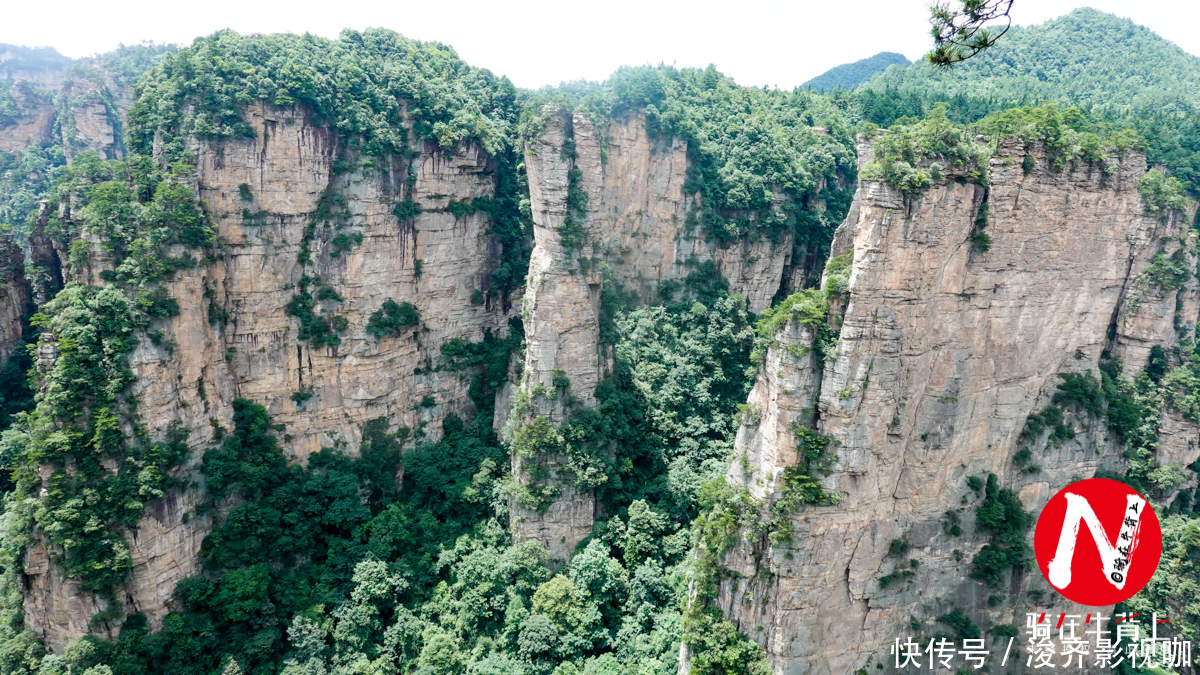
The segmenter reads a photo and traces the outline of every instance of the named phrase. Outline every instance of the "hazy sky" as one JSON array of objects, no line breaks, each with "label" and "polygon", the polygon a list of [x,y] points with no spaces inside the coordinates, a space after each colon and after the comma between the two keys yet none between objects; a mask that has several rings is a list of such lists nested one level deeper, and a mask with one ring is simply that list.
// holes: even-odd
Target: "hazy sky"
[{"label": "hazy sky", "polygon": [[[891,50],[916,59],[929,48],[927,0],[757,0],[723,1],[609,0],[605,2],[572,2],[568,0],[436,0],[383,2],[366,0],[294,0],[290,2],[211,0],[175,4],[148,0],[60,0],[49,5],[29,0],[3,0],[0,42],[53,47],[73,58],[147,40],[188,44],[194,38],[226,27],[241,32],[308,32],[335,38],[342,28],[388,27],[414,39],[439,41],[452,45],[466,61],[510,77],[520,87],[536,87],[577,79],[602,80],[619,65],[670,63],[680,66],[703,66],[712,63],[744,85],[768,85],[791,88],[836,65]],[[1194,54],[1200,55],[1200,4],[1192,0],[1091,0],[1016,0],[1013,11],[1016,24],[1040,23],[1083,5],[1132,19]]]}]

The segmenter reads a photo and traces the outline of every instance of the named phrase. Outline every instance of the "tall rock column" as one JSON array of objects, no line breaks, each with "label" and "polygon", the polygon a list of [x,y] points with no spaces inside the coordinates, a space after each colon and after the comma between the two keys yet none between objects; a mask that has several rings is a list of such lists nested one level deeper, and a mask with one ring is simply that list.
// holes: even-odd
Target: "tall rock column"
[{"label": "tall rock column", "polygon": [[789,321],[782,327],[774,345],[767,351],[760,374],[748,397],[748,407],[758,422],[741,424],[735,441],[736,455],[727,475],[729,483],[744,485],[755,498],[766,499],[780,488],[780,476],[787,467],[797,465],[800,460],[797,453],[796,427],[812,425],[821,382],[821,373],[814,348],[815,336],[812,328],[797,321]]},{"label": "tall rock column", "polygon": [[[525,322],[526,350],[520,388],[504,432],[511,445],[537,427],[562,425],[569,413],[568,406],[596,407],[595,388],[600,378],[599,318],[601,272],[589,266],[591,246],[586,242],[590,221],[580,207],[585,173],[600,173],[599,149],[590,126],[582,117],[552,110],[542,134],[525,150],[535,237],[522,313]],[[515,498],[511,506],[511,526],[518,539],[540,541],[558,560],[566,560],[577,543],[591,532],[595,507],[594,495],[576,489],[572,481],[558,474],[567,459],[554,452],[522,457],[520,450],[513,455],[513,474],[523,495],[541,489],[543,503],[535,505],[530,499]],[[577,143],[580,136],[593,139],[588,143]]]},{"label": "tall rock column", "polygon": [[[526,153],[526,169],[529,177],[531,208],[534,224],[535,247],[532,253],[523,308],[527,346],[523,382],[527,389],[540,385],[553,392],[556,370],[570,379],[570,391],[585,406],[594,406],[594,392],[599,376],[599,309],[601,280],[598,270],[582,269],[580,263],[591,250],[582,240],[586,235],[588,222],[577,213],[568,213],[568,199],[573,191],[584,193],[581,166],[588,162],[577,160],[571,120],[560,113],[554,113],[547,122],[545,131]],[[540,397],[536,410],[558,424],[564,420],[563,397]]]},{"label": "tall rock column", "polygon": [[[757,541],[736,545],[722,561],[732,572],[721,582],[717,603],[738,629],[764,646],[776,674],[841,674],[892,665],[887,650],[894,638],[944,629],[937,618],[957,608],[985,629],[1002,624],[1024,626],[1026,612],[1087,612],[1057,596],[1035,570],[1003,569],[1004,583],[993,587],[969,577],[974,557],[990,539],[975,527],[975,509],[983,498],[967,485],[967,476],[997,475],[999,487],[1015,492],[1027,512],[1035,513],[1058,489],[1099,469],[1123,469],[1122,448],[1100,419],[1066,411],[1078,434],[1063,443],[1033,442],[1035,471],[1024,471],[1013,462],[1028,416],[1050,404],[1062,373],[1094,372],[1105,348],[1134,359],[1151,344],[1174,342],[1174,325],[1196,324],[1189,281],[1177,290],[1143,288],[1141,309],[1129,307],[1140,276],[1159,256],[1175,256],[1184,219],[1149,217],[1138,192],[1145,157],[1130,151],[1107,173],[1083,162],[1055,171],[1040,145],[1005,141],[991,160],[989,187],[948,179],[909,196],[884,183],[865,181],[834,245],[836,254],[853,246],[847,303],[838,346],[821,367],[814,431],[829,439],[837,459],[823,487],[842,498],[837,505],[807,506],[790,517],[791,542]],[[805,361],[787,353],[788,344],[804,337],[784,332],[750,398],[764,408],[758,429],[739,432],[733,480],[755,473],[749,489],[775,499],[771,478],[794,457],[794,443],[779,421],[812,404],[804,384],[818,378]],[[1196,444],[1166,440],[1158,459],[1185,464],[1196,459]],[[1172,417],[1173,434],[1183,441],[1196,438],[1196,426]],[[977,246],[981,204],[989,204],[986,226],[990,247]]]},{"label": "tall rock column", "polygon": [[[527,348],[519,390],[497,406],[497,426],[504,426],[511,446],[518,431],[535,424],[545,447],[564,444],[551,433],[569,419],[571,407],[595,407],[594,387],[611,369],[611,354],[599,342],[601,286],[606,278],[620,296],[642,303],[658,303],[665,288],[675,300],[693,293],[688,276],[704,266],[727,280],[729,293],[745,297],[751,310],[760,312],[769,306],[792,267],[793,234],[775,238],[749,233],[728,242],[713,237],[693,212],[700,205],[700,194],[687,192],[688,142],[665,134],[650,135],[644,113],[634,112],[612,119],[600,130],[587,115],[545,109],[546,125],[525,151],[535,238],[523,311]],[[565,457],[553,452],[531,450],[527,432],[514,459],[516,489],[511,512],[514,535],[544,542],[559,559],[566,559],[576,542],[590,532],[595,500],[564,478]],[[773,209],[786,208],[789,197],[778,191]],[[791,419],[777,421],[785,433]]]},{"label": "tall rock column", "polygon": [[9,237],[4,236],[0,238],[0,365],[4,364],[21,343],[25,318],[31,298],[30,284],[25,276],[24,265],[24,255],[19,245]]}]

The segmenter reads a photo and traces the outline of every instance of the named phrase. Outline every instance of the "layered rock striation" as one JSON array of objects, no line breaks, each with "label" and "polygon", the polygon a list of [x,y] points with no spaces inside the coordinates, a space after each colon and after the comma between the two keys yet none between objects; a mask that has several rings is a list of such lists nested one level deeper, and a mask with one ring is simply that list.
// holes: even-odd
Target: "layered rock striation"
[{"label": "layered rock striation", "polygon": [[[570,406],[595,407],[594,387],[612,372],[612,353],[600,340],[601,303],[604,292],[645,304],[662,302],[664,289],[675,288],[690,295],[689,276],[705,265],[729,283],[729,293],[744,297],[752,311],[762,312],[790,281],[808,276],[809,259],[793,261],[793,233],[772,237],[749,234],[726,242],[711,236],[699,219],[700,194],[686,192],[689,168],[687,144],[677,138],[649,136],[645,116],[639,112],[611,121],[601,130],[585,113],[546,109],[544,129],[525,149],[535,241],[522,312],[526,330],[526,350],[520,384],[497,409],[496,428],[508,425],[508,435],[541,417],[558,426],[569,418]],[[510,519],[517,538],[541,541],[556,559],[566,560],[579,542],[590,533],[596,510],[594,496],[557,477],[566,459],[551,453],[533,460],[514,457],[514,477],[523,486],[547,487],[556,493],[548,505],[533,509],[510,500]],[[529,476],[533,463],[547,479],[536,481]],[[776,209],[786,204],[786,196],[777,193]],[[555,383],[569,381],[568,390]]]},{"label": "layered rock striation", "polygon": [[32,295],[31,287],[25,275],[24,254],[19,245],[8,236],[2,236],[0,240],[0,365],[6,363],[15,350],[21,346],[25,322],[28,316]]},{"label": "layered rock striation", "polygon": [[[1034,514],[1059,488],[1099,470],[1123,470],[1122,445],[1101,421],[1080,412],[1066,413],[1082,432],[1060,444],[1033,440],[1033,458],[1041,471],[1024,471],[1012,461],[1028,417],[1050,403],[1063,373],[1095,373],[1104,351],[1124,359],[1128,372],[1141,372],[1153,344],[1169,349],[1194,340],[1197,283],[1193,274],[1173,289],[1157,287],[1147,271],[1156,260],[1179,252],[1194,266],[1194,242],[1182,214],[1149,216],[1137,188],[1146,167],[1142,154],[1127,152],[1109,175],[1087,164],[1051,171],[1041,145],[1004,141],[991,160],[989,186],[947,180],[909,196],[884,183],[861,181],[852,210],[836,236],[831,256],[852,254],[848,295],[836,350],[821,364],[812,357],[813,331],[794,322],[786,327],[770,352],[749,400],[762,408],[761,423],[740,429],[730,480],[762,498],[778,499],[782,472],[797,463],[797,423],[831,440],[836,460],[822,484],[840,504],[804,507],[791,517],[792,543],[742,542],[722,559],[733,573],[721,583],[717,603],[738,629],[764,646],[775,673],[847,673],[876,664],[890,668],[892,639],[914,634],[913,621],[936,625],[936,617],[957,608],[985,628],[1003,623],[1024,627],[1025,612],[1072,610],[1036,573],[1013,569],[999,589],[968,578],[972,559],[989,538],[975,529],[974,510],[981,497],[967,485],[966,477],[993,474]],[[1185,465],[1197,459],[1198,425],[1168,413],[1160,431],[1159,463]],[[979,247],[980,211],[984,203],[990,247]],[[961,522],[962,536],[952,535],[950,519]]]},{"label": "layered rock striation", "polygon": [[99,58],[87,58],[67,65],[35,69],[12,69],[1,71],[0,85],[12,100],[19,115],[7,125],[0,119],[0,151],[19,153],[31,146],[42,144],[61,144],[66,161],[70,163],[75,155],[83,151],[94,151],[103,159],[123,158],[122,119],[134,100],[132,82],[126,74],[116,72]]},{"label": "layered rock striation", "polygon": [[[358,156],[344,148],[332,131],[312,122],[301,109],[256,105],[245,113],[255,137],[197,144],[197,184],[220,243],[218,257],[176,273],[167,287],[180,306],[179,315],[155,322],[159,344],[143,339],[130,358],[137,379],[130,392],[139,402],[138,414],[153,438],[162,437],[175,422],[188,429],[191,460],[177,471],[197,485],[200,459],[219,428],[232,428],[232,401],[244,397],[267,407],[276,423],[284,425],[284,446],[298,462],[325,447],[357,454],[363,423],[383,417],[391,431],[407,428],[411,437],[438,437],[443,417],[452,412],[469,419],[476,411],[468,393],[471,372],[441,369],[441,345],[456,337],[479,343],[487,332],[503,336],[513,309],[510,299],[485,296],[491,272],[504,254],[483,211],[455,214],[448,205],[495,196],[497,163],[475,144],[464,144],[449,152],[421,141],[410,158],[383,161]],[[154,501],[128,538],[134,568],[117,597],[126,610],[145,613],[152,629],[162,625],[176,581],[200,573],[200,546],[211,527],[210,516],[194,517],[194,506],[205,499],[200,487]],[[89,627],[89,619],[107,606],[51,565],[47,553],[35,544],[26,559],[25,623],[55,651],[86,632],[115,633],[121,621]],[[299,336],[300,320],[286,308],[310,278],[314,314],[340,327],[337,344],[315,346]],[[378,334],[367,330],[373,316],[388,301],[412,304],[420,321]],[[309,251],[310,262],[301,264],[302,249]]]}]

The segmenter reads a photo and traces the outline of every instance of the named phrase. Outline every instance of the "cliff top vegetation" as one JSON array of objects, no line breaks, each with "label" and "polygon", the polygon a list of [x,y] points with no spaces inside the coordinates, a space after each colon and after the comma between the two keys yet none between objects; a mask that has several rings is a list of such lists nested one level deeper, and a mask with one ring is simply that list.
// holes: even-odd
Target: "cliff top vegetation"
[{"label": "cliff top vegetation", "polygon": [[[684,192],[702,197],[696,223],[722,242],[747,234],[776,237],[794,232],[797,243],[824,247],[849,203],[851,192],[840,187],[851,183],[855,172],[853,126],[838,103],[812,92],[743,87],[711,66],[702,69],[662,66],[622,67],[602,84],[579,82],[541,91],[532,99],[521,128],[524,136],[539,131],[547,105],[569,108],[588,116],[603,135],[611,120],[623,120],[634,114],[644,114],[651,138],[678,139],[688,144],[689,172]],[[828,214],[813,205],[819,193],[829,204]]]},{"label": "cliff top vegetation", "polygon": [[1083,7],[1041,25],[1011,28],[996,45],[947,70],[920,61],[904,68],[890,68],[854,93],[864,120],[887,128],[901,117],[922,117],[939,102],[947,104],[947,117],[958,123],[972,123],[1001,110],[1054,103],[1064,109],[1077,108],[1076,117],[1096,126],[1107,125],[1114,129],[1130,128],[1139,134],[1150,165],[1163,165],[1195,195],[1200,194],[1200,59],[1132,21]]},{"label": "cliff top vegetation", "polygon": [[413,41],[385,28],[362,31],[345,30],[337,40],[295,34],[242,35],[226,30],[198,39],[138,81],[136,102],[129,112],[129,145],[134,152],[153,153],[156,134],[164,141],[167,154],[181,154],[186,136],[213,139],[248,136],[252,133],[242,116],[245,106],[255,103],[303,106],[316,123],[327,126],[368,155],[409,153],[405,115],[412,120],[415,135],[449,149],[461,141],[478,141],[491,154],[503,147],[517,116],[518,91],[509,80],[463,62],[453,49],[439,43]]}]

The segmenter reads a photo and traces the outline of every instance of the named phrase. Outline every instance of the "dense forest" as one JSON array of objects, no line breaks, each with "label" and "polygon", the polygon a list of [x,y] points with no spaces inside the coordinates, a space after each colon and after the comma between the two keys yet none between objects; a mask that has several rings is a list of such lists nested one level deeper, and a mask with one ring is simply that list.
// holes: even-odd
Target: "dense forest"
[{"label": "dense forest", "polygon": [[948,103],[950,118],[960,123],[973,122],[997,110],[1048,102],[1077,107],[1092,123],[1136,130],[1143,140],[1149,163],[1164,165],[1195,194],[1200,192],[1200,79],[1200,60],[1141,26],[1095,10],[1083,8],[1037,26],[1012,28],[997,45],[951,69],[941,69],[920,61],[906,68],[892,68],[861,87],[855,94],[864,120],[886,127],[903,116],[923,116],[936,102]]},{"label": "dense forest", "polygon": [[[71,205],[76,217],[51,223],[56,237],[93,237],[114,262],[102,288],[71,283],[34,315],[31,342],[39,329],[58,335],[58,359],[23,383],[17,371],[33,364],[15,358],[0,380],[22,391],[6,396],[0,457],[5,493],[0,559],[0,673],[112,675],[173,674],[674,675],[686,641],[694,675],[768,672],[762,649],[705,604],[719,571],[712,560],[737,526],[771,528],[771,537],[788,537],[776,521],[801,505],[832,502],[815,481],[828,440],[798,430],[808,452],[769,521],[723,481],[750,387],[782,323],[796,319],[818,332],[826,350],[837,340],[826,308],[840,301],[849,275],[846,259],[823,262],[825,285],[778,297],[773,308],[756,317],[710,262],[644,303],[607,277],[601,301],[601,340],[612,353],[613,373],[596,387],[597,409],[576,411],[561,427],[502,441],[493,431],[495,399],[524,340],[521,319],[514,317],[506,334],[440,344],[437,368],[470,372],[476,417],[447,416],[437,440],[407,441],[380,418],[363,426],[361,451],[354,458],[328,447],[301,465],[289,461],[287,442],[261,402],[238,399],[231,427],[203,455],[200,471],[215,526],[202,547],[204,574],[181,582],[163,628],[151,634],[144,617],[132,613],[113,641],[87,636],[50,655],[24,625],[17,573],[32,530],[62,550],[64,573],[111,601],[131,566],[123,535],[150,501],[180,486],[171,473],[187,452],[182,434],[154,440],[141,433],[128,356],[140,340],[155,340],[151,322],[180,312],[163,281],[220,253],[211,220],[195,198],[193,141],[253,136],[243,114],[252,101],[299,106],[361,157],[406,157],[420,140],[447,149],[474,141],[502,168],[496,201],[487,205],[492,229],[512,254],[504,292],[516,291],[526,277],[532,240],[521,152],[556,106],[605,122],[644,113],[650,136],[687,143],[689,195],[697,195],[697,222],[718,242],[791,236],[795,247],[827,248],[853,197],[856,135],[890,128],[862,173],[911,195],[948,176],[984,184],[994,141],[1011,136],[1045,142],[1054,161],[1107,167],[1124,150],[1143,147],[1153,165],[1141,189],[1151,210],[1179,209],[1200,191],[1200,61],[1133,24],[1088,9],[1041,26],[1012,30],[998,46],[948,72],[886,53],[840,67],[792,92],[739,86],[714,68],[624,67],[603,83],[572,83],[531,93],[463,60],[447,45],[415,42],[388,30],[346,31],[335,41],[312,36],[213,34],[183,48],[129,47],[69,68],[101,69],[118,83],[136,84],[119,160],[83,151],[67,162],[71,134],[19,152],[0,152],[0,228],[24,241],[42,200]],[[1080,407],[1102,420],[1128,445],[1129,471],[1116,477],[1152,494],[1182,478],[1154,462],[1150,430],[1168,404],[1199,421],[1200,355],[1187,352],[1131,378],[1107,359],[1101,380],[1063,380],[1054,408]],[[602,517],[568,563],[558,567],[541,546],[509,537],[510,453],[543,452],[542,445],[568,448],[588,467]],[[1163,573],[1129,606],[1147,612],[1197,585],[1200,494],[1181,493],[1169,507]],[[1000,541],[972,567],[981,582],[1027,562],[1021,506],[992,482],[981,483],[980,527]],[[33,90],[21,101],[0,94],[0,126],[11,125],[33,97],[71,106],[65,94]],[[380,333],[420,321],[398,305],[374,324]],[[304,324],[308,339],[336,340],[335,330],[321,323]],[[1180,623],[1196,630],[1200,609],[1180,607]],[[53,489],[41,495],[43,466],[52,468]],[[1164,278],[1196,273],[1162,262]],[[303,322],[312,313],[299,304],[288,310]],[[46,53],[22,56],[65,68]]]},{"label": "dense forest", "polygon": [[893,52],[881,52],[873,56],[852,63],[839,65],[804,83],[800,87],[821,92],[828,92],[838,89],[851,90],[873,79],[893,65],[906,66],[910,65],[910,61],[901,54]]}]

